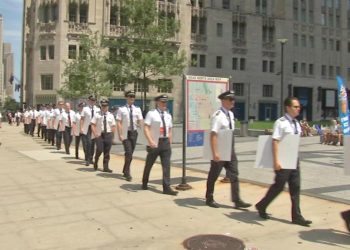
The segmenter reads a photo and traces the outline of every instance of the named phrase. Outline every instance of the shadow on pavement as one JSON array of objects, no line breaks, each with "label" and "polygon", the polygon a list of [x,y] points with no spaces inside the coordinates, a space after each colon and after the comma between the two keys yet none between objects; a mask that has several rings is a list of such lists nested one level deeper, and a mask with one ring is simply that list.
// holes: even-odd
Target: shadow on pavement
[{"label": "shadow on pavement", "polygon": [[199,209],[197,208],[200,207],[206,206],[205,201],[205,199],[196,197],[192,197],[194,198],[175,199],[174,202],[179,206],[195,209]]},{"label": "shadow on pavement", "polygon": [[[79,165],[85,165],[85,161],[79,160],[74,160],[72,161],[67,161],[67,163]],[[70,159],[72,159],[71,157]]]},{"label": "shadow on pavement", "polygon": [[247,212],[232,212],[228,214],[223,214],[226,215],[228,218],[243,222],[248,224],[252,224],[264,226],[259,222],[261,221],[265,221],[258,216],[257,212],[249,211],[245,211]]},{"label": "shadow on pavement", "polygon": [[57,151],[59,150],[55,151],[51,151],[50,153],[63,154],[67,154],[63,151]]},{"label": "shadow on pavement", "polygon": [[130,192],[136,192],[142,190],[141,185],[142,184],[123,184],[119,187],[122,189]]},{"label": "shadow on pavement", "polygon": [[314,229],[307,231],[303,231],[299,232],[299,234],[300,238],[307,241],[314,242],[330,246],[338,246],[338,244],[345,245],[350,245],[350,240],[349,233],[333,229],[329,228],[331,229]]},{"label": "shadow on pavement", "polygon": [[76,170],[83,172],[95,172],[97,171],[92,168],[92,167],[89,167],[85,168],[77,168]]},{"label": "shadow on pavement", "polygon": [[97,176],[105,178],[112,178],[124,180],[126,178],[122,178],[124,177],[120,174],[114,173],[98,173]]},{"label": "shadow on pavement", "polygon": [[62,157],[62,159],[68,160],[75,159],[75,157],[71,156],[65,156],[67,157]]},{"label": "shadow on pavement", "polygon": [[[187,183],[188,183],[200,181],[206,180],[206,178],[194,177],[188,176],[186,177]],[[182,177],[174,177],[176,178],[171,178],[171,182],[173,186],[174,185],[177,183],[181,183],[182,179]],[[162,179],[157,179],[159,180],[151,180],[148,182],[155,184],[162,185],[163,181]]]}]

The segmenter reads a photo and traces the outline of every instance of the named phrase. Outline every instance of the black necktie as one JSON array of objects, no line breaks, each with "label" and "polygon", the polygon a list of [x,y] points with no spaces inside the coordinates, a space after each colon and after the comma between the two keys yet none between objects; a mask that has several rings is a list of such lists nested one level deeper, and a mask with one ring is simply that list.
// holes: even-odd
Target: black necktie
[{"label": "black necktie", "polygon": [[68,112],[68,124],[70,128],[71,126],[71,121],[70,112]]},{"label": "black necktie", "polygon": [[131,130],[134,130],[134,126],[133,115],[132,111],[133,113],[132,108],[132,107],[130,104],[130,113],[129,111],[130,119],[130,126]]},{"label": "black necktie", "polygon": [[228,113],[229,127],[231,130],[232,128],[232,124],[231,119],[229,111]]},{"label": "black necktie", "polygon": [[94,116],[94,107],[92,105],[91,110],[91,118],[95,117]]},{"label": "black necktie", "polygon": [[297,123],[295,119],[293,119],[294,129],[294,134],[298,134]]},{"label": "black necktie", "polygon": [[166,137],[166,126],[164,118],[164,113],[165,112],[161,111],[161,118],[163,126],[163,137]]},{"label": "black necktie", "polygon": [[104,113],[104,126],[103,124],[104,128],[104,133],[107,133],[107,126],[106,113]]}]

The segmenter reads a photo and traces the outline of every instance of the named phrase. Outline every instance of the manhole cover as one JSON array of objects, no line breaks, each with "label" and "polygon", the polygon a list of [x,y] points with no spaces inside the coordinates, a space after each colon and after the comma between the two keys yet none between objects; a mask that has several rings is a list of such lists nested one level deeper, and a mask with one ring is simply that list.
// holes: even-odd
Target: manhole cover
[{"label": "manhole cover", "polygon": [[214,250],[218,249],[223,250],[244,250],[245,248],[244,242],[240,240],[233,237],[231,237],[223,235],[198,235],[192,237],[185,240],[183,244],[186,249],[193,250]]}]

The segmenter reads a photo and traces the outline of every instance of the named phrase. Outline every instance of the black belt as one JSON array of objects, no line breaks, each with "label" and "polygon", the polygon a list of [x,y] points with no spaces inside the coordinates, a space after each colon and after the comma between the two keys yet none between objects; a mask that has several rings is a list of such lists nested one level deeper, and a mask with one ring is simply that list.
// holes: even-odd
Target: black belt
[{"label": "black belt", "polygon": [[168,137],[162,137],[164,138],[159,138],[160,141],[165,141],[169,139]]}]

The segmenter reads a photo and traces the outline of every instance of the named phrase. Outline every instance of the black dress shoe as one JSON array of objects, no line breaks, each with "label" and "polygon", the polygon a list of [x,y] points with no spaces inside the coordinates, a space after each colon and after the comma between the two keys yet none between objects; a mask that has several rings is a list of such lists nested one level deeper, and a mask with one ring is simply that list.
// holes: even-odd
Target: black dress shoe
[{"label": "black dress shoe", "polygon": [[341,212],[341,216],[345,222],[346,227],[349,232],[350,232],[350,210],[346,211]]},{"label": "black dress shoe", "polygon": [[210,207],[215,208],[219,208],[219,205],[213,200],[206,200],[206,205],[208,205]]},{"label": "black dress shoe", "polygon": [[85,163],[86,166],[89,166],[89,162],[87,160]]},{"label": "black dress shoe", "polygon": [[163,194],[176,196],[178,193],[178,191],[175,191],[171,189],[166,189],[168,190],[163,190]]},{"label": "black dress shoe", "polygon": [[312,224],[312,221],[308,220],[306,220],[303,218],[300,218],[292,220],[292,223],[295,224],[307,227],[311,226],[309,225]]},{"label": "black dress shoe", "polygon": [[255,209],[256,208],[258,212],[260,217],[264,219],[270,219],[270,216],[266,213],[265,209],[258,208],[260,207],[257,205],[255,205]]},{"label": "black dress shoe", "polygon": [[113,171],[111,169],[107,168],[102,170],[104,171],[102,172],[112,173]]},{"label": "black dress shoe", "polygon": [[251,206],[251,205],[252,204],[248,203],[243,202],[245,201],[239,200],[235,202],[235,204],[234,208],[238,209],[241,208],[247,208]]},{"label": "black dress shoe", "polygon": [[75,159],[80,159],[79,156],[75,156]]},{"label": "black dress shoe", "polygon": [[144,190],[148,190],[148,185],[145,183],[142,184],[142,189]]},{"label": "black dress shoe", "polygon": [[94,170],[97,170],[98,168],[98,166],[96,162],[94,165]]}]

